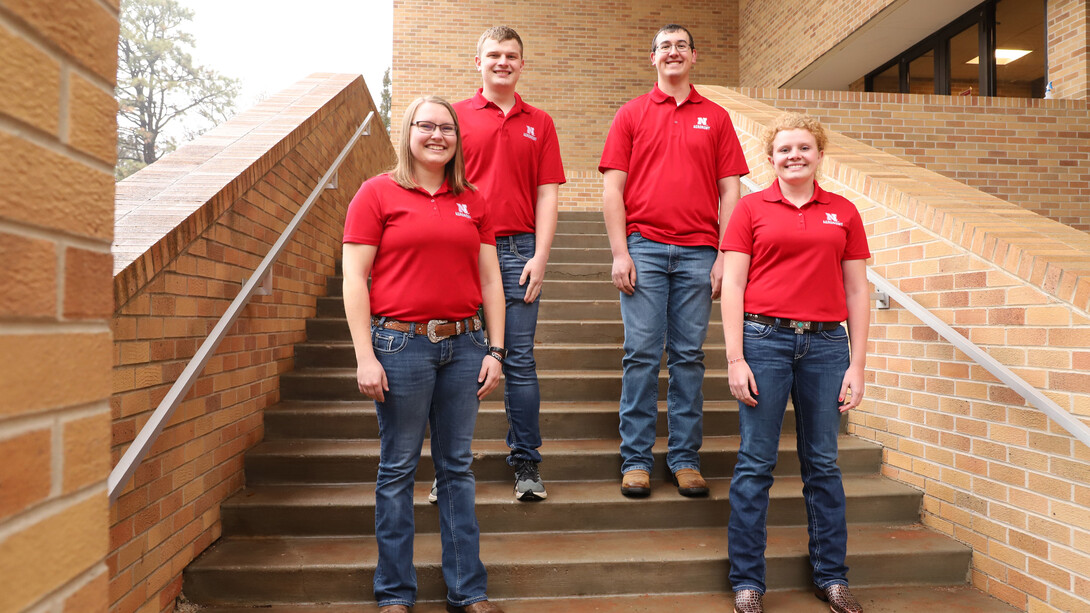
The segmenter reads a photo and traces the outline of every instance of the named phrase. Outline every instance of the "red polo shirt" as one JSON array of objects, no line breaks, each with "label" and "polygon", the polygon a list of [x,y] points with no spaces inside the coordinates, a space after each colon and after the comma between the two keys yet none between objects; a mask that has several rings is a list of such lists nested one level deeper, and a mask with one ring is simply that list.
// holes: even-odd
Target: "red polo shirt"
[{"label": "red polo shirt", "polygon": [[366,180],[350,203],[345,224],[344,242],[378,246],[371,274],[370,300],[372,314],[404,321],[422,322],[434,319],[462,319],[474,315],[482,301],[478,258],[481,244],[496,244],[484,198],[471,190],[455,196],[445,185],[433,196],[422,189],[404,189],[385,174]]},{"label": "red polo shirt", "polygon": [[718,247],[719,241],[719,178],[748,174],[748,168],[728,113],[720,106],[700,95],[692,85],[688,98],[679,106],[655,85],[652,91],[625,104],[617,113],[609,131],[598,170],[603,173],[608,169],[622,170],[628,174],[623,194],[628,234],[636,232],[653,241],[674,245]]},{"label": "red polo shirt", "polygon": [[481,88],[475,96],[454,105],[460,124],[468,178],[481,192],[491,206],[496,236],[535,232],[537,189],[540,185],[566,182],[554,122],[547,113],[524,102],[516,92],[514,106],[506,116],[499,107],[486,99]]},{"label": "red polo shirt", "polygon": [[784,200],[777,180],[769,188],[743,197],[732,213],[720,248],[724,251],[735,251],[749,254],[751,258],[743,306],[746,312],[805,321],[844,321],[848,316],[843,279],[842,261],[871,257],[862,220],[855,206],[844,197],[824,191],[816,182],[812,200],[800,208]]}]

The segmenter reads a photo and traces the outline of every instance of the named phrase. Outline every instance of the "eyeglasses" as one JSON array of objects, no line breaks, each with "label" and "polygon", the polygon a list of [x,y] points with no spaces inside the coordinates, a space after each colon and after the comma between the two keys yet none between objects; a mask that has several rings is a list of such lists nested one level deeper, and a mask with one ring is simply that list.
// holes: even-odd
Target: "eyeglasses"
[{"label": "eyeglasses", "polygon": [[438,128],[442,135],[447,136],[451,136],[456,134],[457,128],[455,124],[437,124],[433,122],[425,121],[419,121],[411,123],[422,133],[427,134],[431,134]]},{"label": "eyeglasses", "polygon": [[663,53],[669,53],[672,49],[676,49],[680,53],[684,53],[692,49],[688,42],[684,41],[678,41],[677,44],[665,41],[657,46],[657,51]]}]

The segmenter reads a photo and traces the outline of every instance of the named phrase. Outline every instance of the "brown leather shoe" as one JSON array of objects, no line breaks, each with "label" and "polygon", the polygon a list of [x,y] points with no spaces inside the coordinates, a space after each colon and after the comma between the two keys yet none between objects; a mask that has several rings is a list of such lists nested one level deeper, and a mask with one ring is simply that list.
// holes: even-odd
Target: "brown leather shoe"
[{"label": "brown leather shoe", "polygon": [[744,589],[734,593],[734,613],[763,613],[763,596],[759,591]]},{"label": "brown leather shoe", "polygon": [[833,613],[862,613],[863,609],[851,593],[847,585],[838,583],[830,585],[824,590],[816,589],[815,594],[818,598],[829,603],[830,609]]},{"label": "brown leather shoe", "polygon": [[410,608],[404,605],[397,604],[393,605],[387,605],[379,608],[379,613],[410,613]]},{"label": "brown leather shoe", "polygon": [[648,471],[636,469],[628,471],[624,473],[621,486],[621,492],[624,496],[634,498],[643,498],[650,495],[650,476]]},{"label": "brown leather shoe", "polygon": [[709,491],[706,482],[699,471],[695,469],[688,468],[681,469],[672,475],[674,483],[677,485],[679,494],[688,497],[704,497],[708,495]]},{"label": "brown leather shoe", "polygon": [[483,600],[466,606],[457,606],[447,603],[446,607],[447,613],[504,613],[502,609],[497,605],[487,600]]}]

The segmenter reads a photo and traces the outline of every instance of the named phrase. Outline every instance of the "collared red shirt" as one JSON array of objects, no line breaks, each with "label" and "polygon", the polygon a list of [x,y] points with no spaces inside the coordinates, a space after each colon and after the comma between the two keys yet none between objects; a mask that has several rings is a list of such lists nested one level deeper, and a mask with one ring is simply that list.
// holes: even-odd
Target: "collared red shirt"
[{"label": "collared red shirt", "polygon": [[478,188],[491,207],[496,236],[534,232],[536,225],[537,188],[541,185],[566,182],[556,131],[552,118],[545,112],[528,104],[516,93],[514,107],[505,115],[499,107],[484,97],[482,87],[475,96],[454,105],[460,125],[468,180]]},{"label": "collared red shirt", "polygon": [[719,178],[748,174],[748,167],[727,111],[699,94],[692,85],[688,97],[680,106],[656,86],[649,93],[633,99],[620,108],[610,128],[598,169],[602,173],[611,168],[627,172],[627,179],[623,194],[628,234],[639,232],[647,239],[673,245],[718,247],[719,241]]},{"label": "collared red shirt", "polygon": [[871,256],[862,220],[854,204],[842,196],[825,191],[814,181],[814,195],[806,205],[798,207],[784,199],[777,179],[763,191],[749,194],[741,199],[731,215],[720,249],[745,253],[751,256],[744,301],[745,312],[804,321],[844,321],[848,316],[842,265],[843,260],[866,259]]},{"label": "collared red shirt", "polygon": [[474,314],[483,301],[478,263],[481,244],[495,244],[487,206],[476,192],[468,190],[456,195],[444,184],[434,196],[420,188],[406,189],[397,184],[387,173],[365,181],[349,205],[345,226],[344,242],[378,246],[371,274],[370,301],[372,314],[404,321],[423,322],[433,319],[463,319]]}]

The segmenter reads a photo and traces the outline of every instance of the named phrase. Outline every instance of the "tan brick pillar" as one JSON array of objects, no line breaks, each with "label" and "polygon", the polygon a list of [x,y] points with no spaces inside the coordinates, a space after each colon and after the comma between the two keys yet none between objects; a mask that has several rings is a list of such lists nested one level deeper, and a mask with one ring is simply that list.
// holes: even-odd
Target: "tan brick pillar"
[{"label": "tan brick pillar", "polygon": [[105,482],[109,469],[111,336],[108,322],[113,312],[111,243],[113,218],[116,106],[113,96],[118,28],[118,0],[0,0],[0,183],[0,563],[0,611],[98,612],[106,610],[108,574],[106,563],[109,519]]},{"label": "tan brick pillar", "polygon": [[1090,0],[1049,0],[1047,5],[1046,26],[1048,53],[1048,71],[1047,80],[1053,83],[1053,97],[1082,100],[1090,97]]}]

